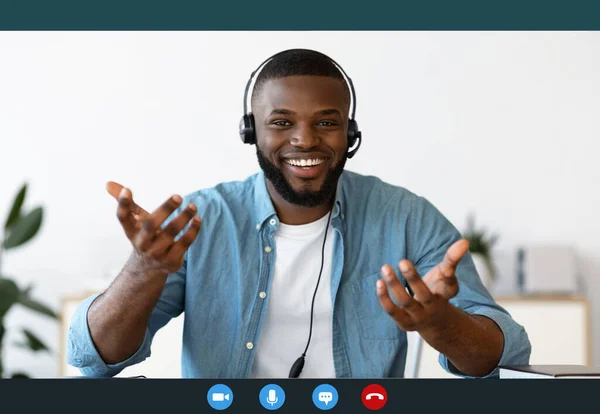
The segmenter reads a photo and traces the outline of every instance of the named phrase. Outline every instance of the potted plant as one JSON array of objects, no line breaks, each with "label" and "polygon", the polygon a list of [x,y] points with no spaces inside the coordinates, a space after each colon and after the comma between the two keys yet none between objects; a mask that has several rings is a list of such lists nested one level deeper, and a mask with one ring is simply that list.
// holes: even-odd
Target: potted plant
[{"label": "potted plant", "polygon": [[[43,217],[43,207],[37,207],[28,212],[24,211],[23,206],[28,186],[24,184],[16,196],[4,225],[0,246],[0,378],[6,377],[3,364],[2,353],[6,331],[4,321],[6,316],[15,304],[53,319],[57,319],[57,315],[49,307],[31,297],[32,285],[21,290],[17,283],[2,273],[2,256],[5,251],[22,246],[33,238],[38,232],[41,226]],[[22,327],[23,341],[15,345],[27,348],[34,352],[50,351],[48,347],[30,330]],[[21,372],[14,372],[8,377],[17,378],[27,378],[28,374]]]},{"label": "potted plant", "polygon": [[469,241],[470,245],[470,251],[477,271],[485,287],[489,290],[496,277],[496,273],[493,264],[491,256],[491,251],[498,239],[497,234],[488,234],[485,228],[477,229],[476,227],[474,214],[469,214],[467,221],[467,227],[463,237]]}]

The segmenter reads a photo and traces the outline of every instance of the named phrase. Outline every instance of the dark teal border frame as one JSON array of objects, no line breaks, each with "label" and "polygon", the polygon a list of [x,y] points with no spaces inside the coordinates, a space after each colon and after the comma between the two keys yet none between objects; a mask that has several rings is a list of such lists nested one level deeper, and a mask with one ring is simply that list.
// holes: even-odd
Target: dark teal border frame
[{"label": "dark teal border frame", "polygon": [[262,0],[73,0],[0,0],[0,30],[283,30],[538,30],[600,30],[600,1],[590,0],[412,0],[407,1],[303,0],[288,1]]}]

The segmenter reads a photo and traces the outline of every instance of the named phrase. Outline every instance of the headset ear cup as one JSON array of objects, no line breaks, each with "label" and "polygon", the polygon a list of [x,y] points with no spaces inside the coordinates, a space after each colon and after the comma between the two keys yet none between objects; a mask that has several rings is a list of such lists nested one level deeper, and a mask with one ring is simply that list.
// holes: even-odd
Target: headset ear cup
[{"label": "headset ear cup", "polygon": [[245,114],[240,121],[239,127],[239,131],[240,137],[243,143],[248,144],[255,144],[256,140],[254,124],[254,119],[253,114]]},{"label": "headset ear cup", "polygon": [[[359,131],[358,126],[356,121],[352,119],[349,121],[348,130],[348,150],[349,150],[348,154],[348,158],[352,158],[358,150],[362,142],[362,133]],[[350,151],[350,148],[354,147],[358,139],[358,145],[354,149]]]},{"label": "headset ear cup", "polygon": [[357,134],[359,133],[358,128],[357,122],[355,120],[351,119],[350,121],[349,119],[348,130],[348,136],[347,134],[348,142],[348,147],[349,149],[353,147],[354,146],[356,142]]}]

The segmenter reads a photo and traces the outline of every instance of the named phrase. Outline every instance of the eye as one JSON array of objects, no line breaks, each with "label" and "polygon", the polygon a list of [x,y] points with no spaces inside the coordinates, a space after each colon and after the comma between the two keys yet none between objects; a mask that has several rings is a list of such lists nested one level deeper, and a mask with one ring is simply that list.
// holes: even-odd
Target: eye
[{"label": "eye", "polygon": [[279,127],[284,127],[292,125],[290,124],[292,123],[286,120],[276,120],[272,122],[271,123],[271,124]]},{"label": "eye", "polygon": [[319,121],[318,124],[319,126],[323,126],[328,127],[337,126],[338,124],[336,122],[332,121]]}]

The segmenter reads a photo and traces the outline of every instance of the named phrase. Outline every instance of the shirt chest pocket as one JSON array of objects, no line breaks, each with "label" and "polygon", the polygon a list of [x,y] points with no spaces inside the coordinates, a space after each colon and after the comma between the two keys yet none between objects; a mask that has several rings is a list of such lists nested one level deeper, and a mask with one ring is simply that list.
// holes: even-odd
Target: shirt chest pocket
[{"label": "shirt chest pocket", "polygon": [[406,334],[396,323],[391,316],[386,313],[380,303],[376,293],[376,282],[380,277],[380,273],[377,272],[355,282],[351,285],[349,290],[352,312],[361,336],[366,339],[381,340],[404,340]]}]

